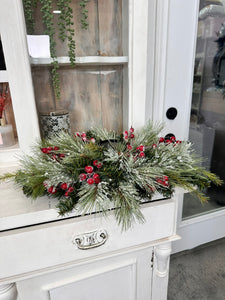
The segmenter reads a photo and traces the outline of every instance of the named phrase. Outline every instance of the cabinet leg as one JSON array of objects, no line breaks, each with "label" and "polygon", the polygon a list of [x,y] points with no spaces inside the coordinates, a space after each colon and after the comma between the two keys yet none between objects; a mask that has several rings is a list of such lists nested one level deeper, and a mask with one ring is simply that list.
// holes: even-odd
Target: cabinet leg
[{"label": "cabinet leg", "polygon": [[163,244],[156,246],[154,250],[155,250],[153,269],[153,277],[152,296],[152,300],[166,300],[167,298],[168,277],[169,273],[169,262],[171,251],[171,243],[169,242],[170,243]]},{"label": "cabinet leg", "polygon": [[16,285],[15,283],[10,283],[12,284],[8,284],[0,285],[0,300],[19,300],[17,292]]}]

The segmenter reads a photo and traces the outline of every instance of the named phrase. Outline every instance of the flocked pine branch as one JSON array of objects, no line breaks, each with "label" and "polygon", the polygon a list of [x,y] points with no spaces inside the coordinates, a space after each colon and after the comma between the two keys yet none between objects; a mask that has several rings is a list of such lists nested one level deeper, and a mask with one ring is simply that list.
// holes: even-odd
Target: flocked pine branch
[{"label": "flocked pine branch", "polygon": [[171,197],[176,187],[180,187],[195,194],[201,202],[208,201],[203,192],[212,183],[220,186],[223,182],[214,174],[201,167],[200,161],[192,149],[192,145],[188,142],[182,142],[174,138],[166,139],[159,136],[162,127],[159,123],[155,126],[149,122],[143,129],[139,130],[138,135],[131,126],[130,131],[125,131],[120,135],[112,131],[108,132],[105,128],[93,128],[86,133],[76,133],[72,136],[62,133],[50,140],[42,140],[34,146],[32,156],[24,156],[21,160],[22,168],[13,174],[6,174],[0,177],[0,180],[14,178],[17,185],[22,188],[25,194],[33,198],[45,195],[59,199],[57,207],[61,216],[75,209],[81,214],[100,212],[105,216],[110,211],[114,212],[118,224],[125,230],[132,226],[133,222],[143,222],[144,218],[142,214],[140,205],[144,198],[150,199],[156,192],[165,197]]}]

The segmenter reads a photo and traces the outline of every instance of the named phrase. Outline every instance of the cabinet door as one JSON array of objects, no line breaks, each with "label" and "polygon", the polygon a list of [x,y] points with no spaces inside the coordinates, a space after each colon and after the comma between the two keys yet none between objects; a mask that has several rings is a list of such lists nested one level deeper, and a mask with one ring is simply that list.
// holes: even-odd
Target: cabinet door
[{"label": "cabinet door", "polygon": [[17,285],[19,296],[21,300],[43,300],[47,299],[56,300],[73,300],[71,299],[81,300],[147,300],[151,299],[152,271],[151,261],[153,248],[148,247],[144,249],[117,255],[111,255],[101,259],[89,261],[82,264],[66,267],[51,273],[18,282]]},{"label": "cabinet door", "polygon": [[[224,160],[225,126],[224,118],[225,110],[225,103],[223,98],[224,90],[224,8],[225,2],[198,0],[187,1],[183,0],[166,0],[165,4],[166,10],[161,9],[164,33],[160,38],[166,41],[166,47],[162,48],[160,60],[156,65],[157,70],[161,66],[160,63],[165,59],[164,68],[160,75],[166,80],[155,84],[156,91],[163,91],[155,100],[155,107],[157,119],[165,121],[165,135],[171,133],[179,139],[189,139],[200,156],[204,157],[203,166],[224,179]],[[175,252],[193,248],[201,244],[206,243],[225,236],[225,222],[224,195],[225,185],[218,188],[212,187],[205,191],[210,198],[209,202],[203,205],[188,194],[180,199],[179,204],[178,234],[183,238],[173,245]],[[220,39],[222,49],[218,48]],[[171,115],[175,108],[176,113]]]}]

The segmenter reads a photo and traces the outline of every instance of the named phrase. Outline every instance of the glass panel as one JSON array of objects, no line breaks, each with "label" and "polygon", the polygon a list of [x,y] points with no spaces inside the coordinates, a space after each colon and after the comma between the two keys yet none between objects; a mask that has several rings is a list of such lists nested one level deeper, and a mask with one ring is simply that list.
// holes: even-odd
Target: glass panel
[{"label": "glass panel", "polygon": [[1,37],[0,38],[0,70],[6,70],[5,62],[3,50],[2,46]]},{"label": "glass panel", "polygon": [[[58,70],[61,92],[61,96],[60,100],[56,99],[53,89],[53,77],[51,73],[51,66],[38,65],[32,66],[32,72],[36,103],[39,115],[56,114],[60,111],[64,113],[68,111],[70,116],[71,131],[82,131],[86,130],[92,126],[101,126],[118,131],[122,131],[122,94],[123,82],[122,73],[123,75],[122,66],[107,66],[96,63],[94,67],[89,66],[85,67],[76,66],[73,70],[69,65],[60,65]],[[88,30],[82,29],[81,22],[81,13],[80,0],[75,0],[70,2],[73,10],[73,25],[70,26],[75,31],[76,51],[76,56],[123,56],[123,50],[122,33],[124,25],[122,21],[122,0],[97,0],[87,2],[88,18]],[[56,6],[60,1],[53,1],[52,9],[56,31],[54,38],[56,42],[56,54],[58,57],[63,56],[68,56],[68,50],[67,43],[59,40],[58,35],[61,31],[58,29],[57,24],[63,14],[63,10]],[[33,7],[34,24],[33,31],[34,35],[42,35],[44,31],[42,19],[42,14],[41,1],[30,1],[38,6]],[[48,127],[40,116],[40,121],[42,136],[49,137],[44,131]],[[29,20],[30,15],[26,13],[26,3],[24,7],[27,24],[27,33],[32,32]],[[48,56],[50,52],[45,50]],[[37,59],[42,56],[37,55]],[[124,19],[124,23],[128,21]]]},{"label": "glass panel", "polygon": [[[225,93],[225,17],[223,5],[218,1],[200,0],[200,6],[196,52],[194,75],[191,113],[189,137],[199,155],[204,156],[204,161],[201,165],[220,176],[225,182],[225,153],[224,149],[225,145],[225,101],[224,97]],[[225,204],[225,184],[220,188],[213,186],[205,191],[210,198],[209,203],[204,205],[192,198],[190,194],[184,195],[183,214],[183,218],[189,218],[201,214],[208,213],[212,211],[223,209]]]},{"label": "glass panel", "polygon": [[0,86],[0,150],[4,150],[8,149],[13,146],[16,145],[17,141],[17,133],[14,115],[12,104],[11,96],[10,93],[9,84],[6,82],[2,83],[1,81]]},{"label": "glass panel", "polygon": [[51,87],[48,83],[50,74],[48,67],[33,67],[32,72],[37,105],[37,109],[41,115],[49,113],[53,111],[60,111],[65,110],[70,112],[71,132],[88,130],[92,126],[103,126],[109,129],[113,129],[119,132],[122,132],[122,97],[123,77],[122,66],[96,66],[94,67],[77,67],[74,69],[65,67],[61,67],[59,71],[60,75],[60,80],[63,87],[61,100],[53,100]]},{"label": "glass panel", "polygon": [[[71,28],[75,30],[76,52],[76,56],[94,56],[98,55],[103,56],[119,56],[123,55],[122,50],[122,0],[95,0],[87,2],[88,17],[87,22],[89,23],[87,30],[81,28],[81,22],[80,24],[81,15],[80,0],[71,0],[71,6],[73,10],[73,20],[74,24]],[[45,34],[42,22],[42,17],[40,1],[36,1],[38,6],[34,10],[34,17],[35,25],[32,34],[39,35]],[[57,56],[67,56],[68,49],[65,41],[64,44],[55,37],[57,45]],[[53,5],[52,10],[57,12],[58,9],[56,3],[58,1],[53,1]],[[56,26],[59,14],[56,13],[54,17],[55,24]],[[31,30],[27,30],[28,34],[30,34]]]}]

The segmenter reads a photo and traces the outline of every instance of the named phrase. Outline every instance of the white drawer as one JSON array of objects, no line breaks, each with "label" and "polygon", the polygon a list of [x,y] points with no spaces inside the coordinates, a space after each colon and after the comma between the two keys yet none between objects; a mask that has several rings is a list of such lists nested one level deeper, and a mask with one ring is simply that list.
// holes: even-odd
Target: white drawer
[{"label": "white drawer", "polygon": [[[120,251],[123,249],[137,246],[146,243],[150,243],[163,238],[169,237],[175,234],[176,206],[176,201],[172,199],[144,204],[142,206],[142,211],[147,221],[143,224],[135,224],[132,228],[125,232],[121,232],[121,228],[116,224],[113,213],[106,219],[97,214],[60,221],[18,230],[13,230],[0,234],[0,255],[1,259],[0,266],[0,282],[8,277],[38,271],[38,270],[52,267],[71,262],[75,263],[90,258],[98,257],[110,253]],[[108,233],[108,238],[104,244],[98,247],[87,250],[80,250],[73,242],[75,236],[101,229],[103,229]]]}]

